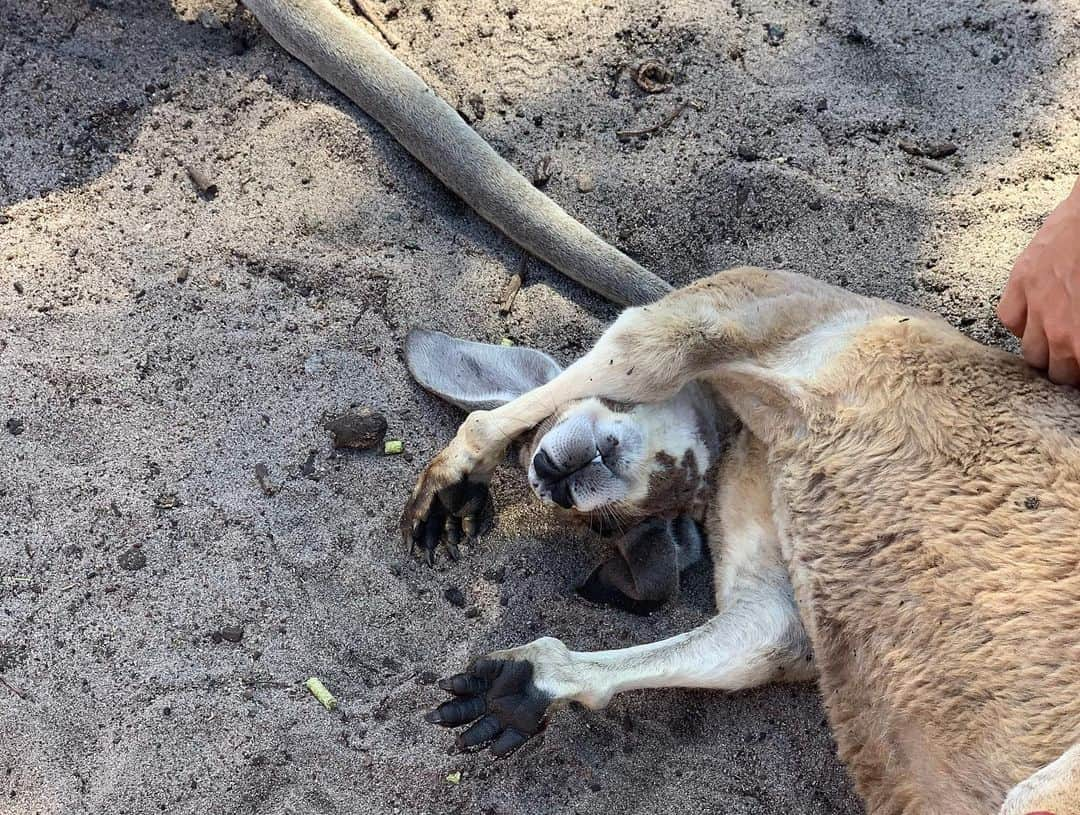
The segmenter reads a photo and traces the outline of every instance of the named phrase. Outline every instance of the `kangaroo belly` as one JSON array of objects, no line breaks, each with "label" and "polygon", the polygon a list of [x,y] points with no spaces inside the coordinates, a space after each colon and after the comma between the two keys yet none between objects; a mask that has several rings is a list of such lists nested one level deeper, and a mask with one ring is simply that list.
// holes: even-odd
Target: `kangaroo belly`
[{"label": "kangaroo belly", "polygon": [[1009,788],[1080,739],[1080,543],[1074,533],[1080,512],[1057,499],[1051,508],[1035,502],[1008,472],[963,483],[962,473],[923,472],[922,477],[901,483],[809,467],[787,482],[790,504],[783,526],[792,581],[805,627],[813,643],[824,701],[841,755],[872,815],[899,813],[982,815],[996,812]]}]

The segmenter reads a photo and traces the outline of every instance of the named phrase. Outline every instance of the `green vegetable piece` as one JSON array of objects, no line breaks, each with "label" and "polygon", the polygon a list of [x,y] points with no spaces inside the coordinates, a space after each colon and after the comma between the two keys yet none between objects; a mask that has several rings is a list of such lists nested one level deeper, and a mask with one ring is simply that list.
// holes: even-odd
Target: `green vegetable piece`
[{"label": "green vegetable piece", "polygon": [[337,701],[334,697],[317,677],[311,677],[305,682],[305,686],[326,709],[332,711],[337,707]]}]

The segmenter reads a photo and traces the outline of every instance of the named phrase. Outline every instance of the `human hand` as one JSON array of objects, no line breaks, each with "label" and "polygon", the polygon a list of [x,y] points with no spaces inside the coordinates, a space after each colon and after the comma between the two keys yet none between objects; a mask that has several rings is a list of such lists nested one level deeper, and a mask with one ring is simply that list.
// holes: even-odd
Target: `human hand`
[{"label": "human hand", "polygon": [[1031,366],[1047,370],[1051,380],[1060,384],[1080,385],[1080,180],[1069,197],[1052,213],[1016,262],[998,306],[998,317],[1012,333],[1021,338],[1024,358]]}]

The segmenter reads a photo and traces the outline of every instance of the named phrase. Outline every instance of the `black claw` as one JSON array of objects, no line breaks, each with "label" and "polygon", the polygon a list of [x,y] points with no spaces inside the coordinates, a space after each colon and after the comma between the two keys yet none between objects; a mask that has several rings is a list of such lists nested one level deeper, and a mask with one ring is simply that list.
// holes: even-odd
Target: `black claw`
[{"label": "black claw", "polygon": [[498,757],[504,757],[520,747],[528,740],[529,736],[512,727],[508,727],[491,746],[491,752]]},{"label": "black claw", "polygon": [[440,719],[435,723],[450,727],[465,724],[478,718],[486,712],[486,703],[484,698],[480,696],[460,697],[443,703],[435,711]]},{"label": "black claw", "polygon": [[457,745],[461,748],[471,748],[491,741],[497,737],[503,729],[498,717],[488,714],[474,724],[457,737]]},{"label": "black claw", "polygon": [[433,507],[424,526],[422,534],[422,539],[424,548],[430,550],[434,550],[438,545],[444,525],[444,516],[443,518],[441,507]]},{"label": "black claw", "polygon": [[468,540],[471,541],[476,537],[479,525],[475,516],[469,515],[471,516],[466,516],[461,519],[463,532]]},{"label": "black claw", "polygon": [[438,683],[440,688],[456,695],[477,695],[485,692],[489,686],[488,681],[484,678],[471,673],[460,673],[441,680]]},{"label": "black claw", "polygon": [[458,546],[461,540],[461,519],[448,515],[444,524],[445,544],[448,555],[454,561],[460,560],[461,555]]}]

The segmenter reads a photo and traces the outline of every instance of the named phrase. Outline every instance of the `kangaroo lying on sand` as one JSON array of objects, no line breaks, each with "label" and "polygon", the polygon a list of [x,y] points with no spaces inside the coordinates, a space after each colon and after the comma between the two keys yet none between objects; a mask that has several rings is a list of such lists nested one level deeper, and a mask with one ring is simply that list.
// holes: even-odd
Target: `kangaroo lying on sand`
[{"label": "kangaroo lying on sand", "polygon": [[[490,655],[442,684],[454,697],[429,716],[448,727],[474,722],[458,741],[504,755],[540,730],[550,710],[572,701],[599,708],[621,690],[676,686],[739,690],[772,681],[817,679],[841,755],[870,814],[1015,815],[1037,812],[1080,815],[1080,399],[1075,391],[1054,387],[1010,354],[978,345],[932,315],[792,274],[745,268],[728,270],[675,292],[576,223],[511,169],[410,71],[324,0],[244,0],[275,39],[389,128],[420,160],[519,243],[589,286],[623,303],[634,303],[583,357],[563,371],[539,352],[464,344],[427,332],[412,335],[406,357],[421,383],[473,411],[450,444],[425,469],[401,519],[406,540],[428,552],[473,530],[490,474],[512,440],[537,429],[528,453],[530,483],[540,498],[589,514],[631,519],[702,517],[716,562],[717,617],[691,632],[654,644],[597,653],[575,652],[551,637]],[[674,540],[680,535],[662,522],[648,536]],[[609,575],[597,580],[612,592],[628,585]]]}]

